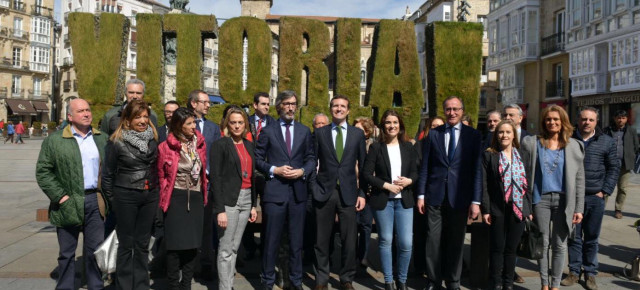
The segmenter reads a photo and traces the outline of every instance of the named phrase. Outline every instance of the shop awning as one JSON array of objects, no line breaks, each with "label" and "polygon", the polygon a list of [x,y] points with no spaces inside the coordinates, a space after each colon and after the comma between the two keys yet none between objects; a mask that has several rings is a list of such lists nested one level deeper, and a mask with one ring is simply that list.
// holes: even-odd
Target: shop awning
[{"label": "shop awning", "polygon": [[6,99],[6,103],[9,107],[9,108],[12,112],[13,115],[37,115],[37,111],[35,110],[33,106],[28,100],[14,99]]},{"label": "shop awning", "polygon": [[30,103],[32,103],[36,111],[41,113],[44,112],[49,112],[49,110],[48,103],[43,101],[33,101]]}]

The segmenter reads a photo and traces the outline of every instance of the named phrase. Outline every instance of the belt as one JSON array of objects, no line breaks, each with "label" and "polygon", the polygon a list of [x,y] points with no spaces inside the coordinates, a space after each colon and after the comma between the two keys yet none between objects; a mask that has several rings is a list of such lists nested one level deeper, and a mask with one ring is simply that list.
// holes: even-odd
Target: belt
[{"label": "belt", "polygon": [[91,194],[99,192],[99,190],[95,188],[91,189],[85,189],[84,192],[85,195]]}]

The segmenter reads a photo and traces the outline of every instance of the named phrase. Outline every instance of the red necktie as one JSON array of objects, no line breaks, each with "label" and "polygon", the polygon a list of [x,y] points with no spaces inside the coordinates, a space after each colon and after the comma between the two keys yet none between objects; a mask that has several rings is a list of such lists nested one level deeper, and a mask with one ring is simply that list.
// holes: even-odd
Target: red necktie
[{"label": "red necktie", "polygon": [[256,137],[256,141],[259,137],[260,133],[262,129],[262,119],[259,119],[258,122]]}]

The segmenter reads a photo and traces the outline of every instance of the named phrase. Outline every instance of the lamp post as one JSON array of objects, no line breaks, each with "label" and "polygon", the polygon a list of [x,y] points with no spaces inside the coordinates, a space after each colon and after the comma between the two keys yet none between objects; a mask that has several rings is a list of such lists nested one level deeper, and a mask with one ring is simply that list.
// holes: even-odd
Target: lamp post
[{"label": "lamp post", "polygon": [[57,80],[58,80],[58,68],[56,60],[57,40],[57,36],[62,30],[60,23],[53,19],[53,37],[52,62],[53,64],[51,68],[51,92],[50,96],[51,102],[51,116],[50,121],[57,121],[59,118],[57,110],[57,102],[59,98],[59,90],[56,88],[59,87]]}]

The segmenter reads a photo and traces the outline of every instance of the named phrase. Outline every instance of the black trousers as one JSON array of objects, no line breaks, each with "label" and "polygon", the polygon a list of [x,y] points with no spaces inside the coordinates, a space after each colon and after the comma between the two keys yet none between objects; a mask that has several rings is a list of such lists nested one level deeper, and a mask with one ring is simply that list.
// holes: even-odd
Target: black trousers
[{"label": "black trousers", "polygon": [[519,220],[509,205],[504,216],[491,216],[490,237],[490,272],[491,278],[490,280],[491,286],[512,286],[513,282],[516,264],[516,250],[519,243],[525,227],[525,223]]},{"label": "black trousers", "polygon": [[150,285],[148,270],[148,258],[149,252],[148,247],[154,220],[158,205],[159,195],[157,189],[149,190],[139,190],[116,187],[114,189],[114,205],[117,218],[117,225],[116,232],[119,242],[116,265],[116,289],[148,289]]},{"label": "black trousers", "polygon": [[342,267],[339,274],[340,280],[343,283],[353,281],[356,273],[356,255],[357,229],[356,210],[354,205],[347,206],[342,203],[338,187],[335,188],[330,198],[325,202],[314,202],[316,217],[317,229],[315,249],[316,257],[316,285],[325,285],[329,283],[330,263],[330,244],[333,237],[333,226],[335,222],[336,213],[338,214],[341,240],[342,247],[341,252],[341,259]]},{"label": "black trousers", "polygon": [[[167,267],[167,275],[169,287],[170,290],[187,290],[191,289],[191,284],[198,256],[198,249],[191,249],[187,250],[168,250],[166,255],[167,259],[166,265]],[[182,272],[182,279],[180,279],[180,272]]]},{"label": "black trousers", "polygon": [[437,286],[441,285],[443,279],[448,288],[455,288],[460,286],[460,279],[462,268],[463,249],[468,213],[468,209],[458,210],[451,208],[446,198],[441,206],[426,206],[427,213],[426,250],[426,273],[429,280]]}]

